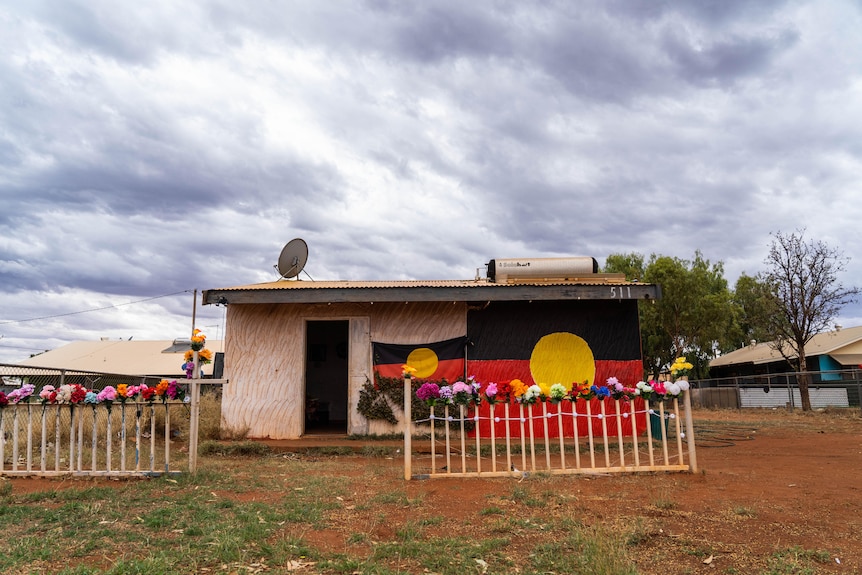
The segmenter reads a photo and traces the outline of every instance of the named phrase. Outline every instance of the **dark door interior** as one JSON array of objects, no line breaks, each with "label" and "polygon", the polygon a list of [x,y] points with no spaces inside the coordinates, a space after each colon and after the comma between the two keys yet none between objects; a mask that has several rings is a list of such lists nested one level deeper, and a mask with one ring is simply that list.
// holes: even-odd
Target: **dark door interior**
[{"label": "dark door interior", "polygon": [[306,355],[305,434],[329,433],[345,434],[347,430],[348,370],[348,345],[349,323],[346,319],[334,321],[308,321],[306,325],[306,338],[307,344]]}]

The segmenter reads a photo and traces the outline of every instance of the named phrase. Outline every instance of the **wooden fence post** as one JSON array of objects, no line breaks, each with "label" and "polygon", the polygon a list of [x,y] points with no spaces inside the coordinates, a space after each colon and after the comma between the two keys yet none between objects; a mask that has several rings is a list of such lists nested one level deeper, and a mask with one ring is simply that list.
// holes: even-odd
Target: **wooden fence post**
[{"label": "wooden fence post", "polygon": [[198,444],[199,415],[200,397],[199,370],[199,351],[193,350],[193,365],[194,363],[192,378],[189,382],[190,392],[190,416],[189,439],[189,472],[192,474],[196,473],[197,466]]},{"label": "wooden fence post", "polygon": [[689,463],[689,468],[692,473],[696,473],[698,469],[697,464],[695,441],[691,401],[691,390],[690,388],[684,391],[684,400],[686,432],[686,438],[688,447]]},{"label": "wooden fence post", "polygon": [[411,432],[412,412],[412,388],[410,375],[406,374],[404,377],[404,475],[405,480],[410,480],[412,476],[412,436]]}]

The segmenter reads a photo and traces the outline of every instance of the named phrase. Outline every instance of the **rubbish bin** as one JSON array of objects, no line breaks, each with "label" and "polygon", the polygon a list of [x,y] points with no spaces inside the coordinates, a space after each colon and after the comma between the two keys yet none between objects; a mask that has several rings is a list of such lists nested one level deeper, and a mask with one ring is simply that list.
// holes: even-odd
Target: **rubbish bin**
[{"label": "rubbish bin", "polygon": [[655,410],[649,414],[650,431],[653,439],[661,441],[665,437],[667,437],[668,429],[668,420],[664,418],[664,436],[662,434],[662,418],[660,413],[656,410]]}]

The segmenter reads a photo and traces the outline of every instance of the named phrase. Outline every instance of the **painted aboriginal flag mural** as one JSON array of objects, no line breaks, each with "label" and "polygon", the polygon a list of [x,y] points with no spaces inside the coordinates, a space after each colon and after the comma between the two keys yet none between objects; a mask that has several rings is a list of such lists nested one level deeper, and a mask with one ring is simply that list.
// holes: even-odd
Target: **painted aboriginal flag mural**
[{"label": "painted aboriginal flag mural", "polygon": [[[468,348],[467,372],[483,384],[519,379],[528,385],[562,383],[566,385],[574,383],[604,384],[609,377],[615,377],[626,386],[632,386],[642,378],[641,346],[636,300],[602,301],[582,301],[492,302],[486,307],[468,312],[467,330]],[[564,417],[564,435],[574,435],[574,421],[578,421],[578,434],[586,433],[588,422],[592,422],[595,431],[600,432],[601,418]],[[489,406],[485,403],[480,409],[481,422],[478,428],[483,437],[490,434]],[[625,435],[631,434],[631,417],[621,417]],[[592,400],[590,409],[593,414],[600,414],[602,407],[599,400]],[[494,434],[499,437],[505,432],[505,423],[497,422]],[[571,415],[572,403],[565,400],[561,405],[564,414]],[[640,415],[637,422],[638,433],[646,426],[645,415]],[[613,401],[606,401],[604,408],[609,413],[617,408]],[[577,401],[577,411],[586,413],[586,401]],[[510,423],[512,434],[519,435],[519,425]],[[495,416],[500,417],[503,406],[495,406]],[[520,407],[513,404],[510,408],[515,416]],[[548,411],[556,413],[558,406],[548,405]],[[643,404],[638,400],[637,410],[642,412]],[[533,420],[538,429],[543,423]],[[557,432],[552,425],[552,435]]]},{"label": "painted aboriginal flag mural", "polygon": [[384,377],[402,377],[402,365],[408,364],[417,370],[414,376],[418,379],[437,381],[444,379],[451,383],[465,378],[465,336],[453,339],[424,344],[394,344],[373,342],[373,349],[374,371]]}]

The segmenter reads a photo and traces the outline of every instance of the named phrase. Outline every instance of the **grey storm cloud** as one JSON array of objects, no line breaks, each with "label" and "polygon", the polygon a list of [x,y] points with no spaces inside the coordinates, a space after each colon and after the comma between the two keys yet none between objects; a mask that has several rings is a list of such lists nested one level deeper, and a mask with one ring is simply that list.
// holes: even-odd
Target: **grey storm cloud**
[{"label": "grey storm cloud", "polygon": [[[808,235],[828,241],[852,257],[846,283],[862,283],[862,242],[854,234],[862,213],[855,200],[862,176],[861,7],[851,0],[721,1],[455,2],[233,2],[209,0],[121,5],[104,0],[0,2],[0,336],[0,362],[72,340],[102,337],[170,338],[186,330],[193,290],[275,280],[273,266],[284,243],[302,236],[311,248],[306,273],[313,279],[472,278],[490,258],[503,257],[653,253],[689,258],[699,249],[710,261],[723,261],[730,280],[761,268],[772,232],[806,228]],[[199,317],[210,325],[223,321],[224,310],[206,308]],[[862,313],[851,307],[843,324],[860,323]]]}]

